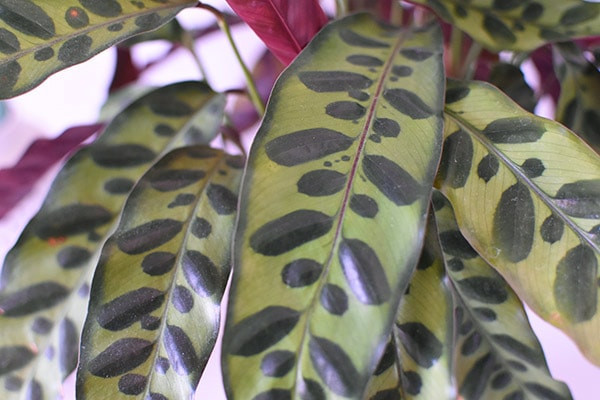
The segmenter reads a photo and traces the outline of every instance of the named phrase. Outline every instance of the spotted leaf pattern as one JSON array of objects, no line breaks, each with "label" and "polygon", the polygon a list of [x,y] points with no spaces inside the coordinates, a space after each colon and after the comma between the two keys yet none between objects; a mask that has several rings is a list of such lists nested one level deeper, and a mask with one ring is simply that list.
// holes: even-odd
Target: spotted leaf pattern
[{"label": "spotted leaf pattern", "polygon": [[600,4],[578,0],[567,0],[557,3],[552,0],[519,1],[509,0],[475,0],[466,2],[461,0],[415,0],[415,3],[426,5],[434,10],[440,17],[464,31],[489,49],[499,51],[503,50],[528,51],[549,42],[565,41],[571,38],[600,35]]},{"label": "spotted leaf pattern", "polygon": [[196,1],[186,0],[136,1],[114,0],[99,1],[93,0],[67,1],[18,0],[2,0],[0,4],[0,98],[13,97],[31,89],[55,72],[84,61],[114,44],[137,34],[155,29],[172,19],[182,8],[194,5]]},{"label": "spotted leaf pattern", "polygon": [[582,52],[573,44],[561,43],[556,46],[559,61],[558,70],[560,74],[561,88],[560,95],[557,106],[556,119],[582,137],[596,152],[600,154],[600,100],[594,94],[600,90],[600,71],[583,56]]},{"label": "spotted leaf pattern", "polygon": [[[176,399],[191,398],[216,340],[219,328],[221,300],[230,271],[230,245],[236,211],[228,202],[236,203],[243,162],[239,156],[231,156],[204,146],[191,146],[175,150],[164,157],[141,178],[125,205],[119,226],[104,246],[92,285],[90,305],[82,336],[82,352],[77,381],[78,398],[155,398]],[[217,186],[230,195],[211,200],[210,190]]]},{"label": "spotted leaf pattern", "polygon": [[483,83],[468,84],[451,81],[448,85],[446,106],[445,145],[440,168],[439,186],[451,201],[461,228],[469,241],[486,260],[493,264],[523,300],[542,317],[571,336],[590,360],[600,365],[600,350],[597,345],[597,333],[600,328],[600,316],[598,312],[598,264],[600,257],[598,230],[600,215],[600,157],[574,134],[555,122],[536,117],[522,110],[495,88]]},{"label": "spotted leaf pattern", "polygon": [[[398,303],[418,260],[432,180],[440,153],[443,78],[439,30],[434,25],[408,31],[380,24],[364,13],[329,24],[309,45],[279,79],[249,159],[240,202],[240,213],[234,248],[234,271],[223,347],[225,386],[231,398],[360,398],[388,339]],[[260,365],[283,351],[296,354],[292,365],[283,373],[266,379]]]},{"label": "spotted leaf pattern", "polygon": [[[551,379],[541,347],[530,326],[522,305],[517,296],[500,275],[473,250],[459,254],[456,250],[456,242],[460,240],[465,249],[471,246],[461,234],[449,202],[440,192],[434,192],[435,218],[438,227],[445,265],[453,295],[455,343],[454,347],[455,371],[458,395],[465,399],[515,399],[519,398],[544,399],[572,399],[566,384]],[[447,242],[442,238],[452,236],[456,238],[454,243]]]},{"label": "spotted leaf pattern", "polygon": [[[42,371],[36,364],[51,345],[55,333],[60,328],[63,315],[68,314],[79,332],[86,307],[80,305],[76,294],[97,261],[99,249],[113,225],[130,190],[139,177],[167,150],[198,141],[198,125],[201,121],[204,132],[217,132],[223,119],[224,97],[215,93],[202,82],[185,82],[171,85],[151,92],[133,103],[109,124],[96,142],[80,150],[66,164],[58,175],[42,208],[26,228],[15,246],[7,255],[0,277],[0,349],[35,348],[40,356],[0,373],[0,397],[9,399],[20,396],[27,388],[34,370]],[[39,388],[47,398],[55,398],[46,389],[46,384],[51,384],[51,377],[39,380]],[[23,382],[19,386],[5,382]],[[53,369],[61,371],[58,365]]]}]

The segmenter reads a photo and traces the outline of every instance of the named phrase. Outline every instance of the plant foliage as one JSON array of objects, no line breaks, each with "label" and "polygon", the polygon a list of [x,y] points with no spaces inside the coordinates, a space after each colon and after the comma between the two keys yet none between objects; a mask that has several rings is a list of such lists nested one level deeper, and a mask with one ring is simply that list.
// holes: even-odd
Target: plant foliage
[{"label": "plant foliage", "polygon": [[[156,89],[128,88],[116,93],[104,110],[99,138],[74,153],[57,176],[44,203],[7,256],[0,274],[0,397],[4,399],[53,399],[60,395],[62,380],[77,369],[77,398],[183,399],[192,397],[216,343],[227,281],[231,281],[223,330],[222,363],[225,390],[229,398],[261,400],[314,399],[570,399],[568,387],[550,376],[543,352],[527,320],[523,303],[570,336],[592,363],[600,366],[599,335],[600,185],[600,109],[596,94],[600,75],[593,39],[579,39],[600,34],[600,5],[581,1],[419,0],[413,2],[337,0],[337,15],[330,20],[316,0],[278,1],[272,0],[228,1],[235,13],[259,35],[269,51],[252,72],[246,68],[249,96],[258,114],[241,101],[226,109],[226,101],[240,90],[217,94],[205,81],[180,82]],[[212,7],[193,1],[75,1],[0,0],[0,95],[7,99],[31,89],[52,73],[85,60],[122,41],[112,89],[137,79],[143,69],[133,64],[128,47],[148,40],[164,40],[193,49],[192,41],[210,31],[186,32],[173,18],[184,8],[194,6],[214,13],[227,36],[229,19]],[[543,82],[561,81],[560,95],[555,94],[558,123],[532,114],[547,86],[531,84],[521,65],[530,58]],[[263,118],[247,157],[215,148],[214,137],[240,147],[242,134],[259,118]],[[260,98],[270,91],[264,115]],[[59,155],[69,143],[56,140]],[[281,74],[273,55],[287,66]]]}]

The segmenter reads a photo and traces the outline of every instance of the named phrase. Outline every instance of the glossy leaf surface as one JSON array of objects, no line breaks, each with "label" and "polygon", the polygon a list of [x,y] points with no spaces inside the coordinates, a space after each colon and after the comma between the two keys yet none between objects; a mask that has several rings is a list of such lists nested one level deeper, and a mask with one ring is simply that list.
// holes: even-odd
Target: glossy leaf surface
[{"label": "glossy leaf surface", "polygon": [[531,328],[521,303],[516,295],[500,275],[478,255],[461,234],[448,201],[439,193],[434,193],[435,215],[447,270],[453,292],[456,342],[454,346],[455,354],[456,381],[461,398],[468,399],[517,398],[540,399],[570,399],[571,395],[565,384],[552,380],[545,361],[544,354],[534,333]]},{"label": "glossy leaf surface", "polygon": [[[149,93],[135,102],[113,120],[95,143],[78,151],[66,164],[55,180],[41,209],[28,225],[15,246],[7,256],[0,277],[0,353],[6,361],[0,371],[0,397],[11,399],[28,390],[29,380],[39,368],[37,363],[47,350],[54,330],[58,328],[64,315],[72,310],[84,315],[87,309],[78,305],[75,293],[97,261],[97,253],[105,238],[109,234],[131,188],[143,173],[165,152],[173,148],[210,139],[218,132],[222,119],[225,97],[215,94],[202,82],[184,82],[165,87]],[[44,395],[53,398],[53,394],[46,393],[45,384],[51,381],[49,377],[39,385]],[[60,356],[55,352],[52,358],[57,363]]]},{"label": "glossy leaf surface", "polygon": [[104,247],[93,281],[89,311],[83,332],[81,361],[78,372],[77,394],[80,399],[112,398],[158,398],[181,399],[191,398],[215,343],[219,328],[221,299],[229,276],[231,238],[236,215],[237,193],[244,163],[242,158],[227,155],[221,151],[202,146],[177,149],[167,155],[140,179],[125,206],[119,226]]},{"label": "glossy leaf surface", "polygon": [[397,305],[418,260],[432,180],[440,152],[443,78],[440,33],[436,26],[414,30],[402,30],[376,24],[368,15],[358,14],[328,25],[284,73],[276,85],[263,123],[253,146],[243,185],[239,223],[235,239],[234,272],[223,351],[226,385],[230,398],[326,396],[333,398],[360,397],[385,347],[396,312]]},{"label": "glossy leaf surface", "polygon": [[450,81],[446,95],[446,115],[444,153],[441,164],[439,185],[453,205],[462,231],[469,241],[486,260],[494,265],[524,301],[543,318],[567,333],[577,342],[583,353],[593,362],[600,365],[600,349],[597,345],[597,334],[600,330],[600,316],[598,312],[598,268],[600,240],[598,234],[600,214],[600,158],[574,134],[555,122],[537,117],[522,110],[495,88],[483,83],[462,84]]},{"label": "glossy leaf surface", "polygon": [[187,0],[137,1],[113,0],[50,1],[32,0],[1,0],[0,5],[0,98],[6,98],[15,96],[33,88],[54,72],[84,61],[103,50],[120,41],[140,33],[155,29],[171,19],[184,7],[194,5],[196,1]]},{"label": "glossy leaf surface", "polygon": [[475,0],[467,2],[459,0],[414,0],[414,2],[426,5],[432,8],[440,17],[464,31],[489,49],[499,51],[503,50],[526,51],[532,50],[548,42],[564,41],[576,37],[600,35],[600,4],[578,0],[565,0],[558,2],[551,0],[521,1],[509,0]]},{"label": "glossy leaf surface", "polygon": [[574,44],[563,43],[556,46],[560,60],[558,68],[560,72],[561,90],[557,106],[556,119],[579,135],[600,154],[600,99],[597,94],[600,93],[600,72],[593,64],[589,62]]},{"label": "glossy leaf surface", "polygon": [[232,9],[248,24],[280,61],[287,65],[293,60],[314,36],[327,22],[327,17],[321,7],[318,0],[297,0],[293,1],[281,0],[226,0]]}]

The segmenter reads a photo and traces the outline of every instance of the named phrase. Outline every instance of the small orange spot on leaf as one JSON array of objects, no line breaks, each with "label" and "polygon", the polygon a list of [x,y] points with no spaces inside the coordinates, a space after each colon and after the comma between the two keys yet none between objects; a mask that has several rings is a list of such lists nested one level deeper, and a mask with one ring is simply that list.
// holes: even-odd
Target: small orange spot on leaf
[{"label": "small orange spot on leaf", "polygon": [[47,241],[50,246],[57,246],[65,242],[66,241],[66,237],[52,237],[47,240]]}]

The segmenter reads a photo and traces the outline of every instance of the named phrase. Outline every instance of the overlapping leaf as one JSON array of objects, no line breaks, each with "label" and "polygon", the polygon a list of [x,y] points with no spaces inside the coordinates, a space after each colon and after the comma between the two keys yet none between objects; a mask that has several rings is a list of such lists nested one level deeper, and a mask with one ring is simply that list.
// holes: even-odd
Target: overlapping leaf
[{"label": "overlapping leaf", "polygon": [[284,73],[275,87],[265,119],[254,144],[244,180],[234,258],[235,264],[223,350],[226,387],[231,398],[360,397],[383,351],[395,317],[397,306],[415,267],[421,247],[428,200],[441,145],[441,113],[444,82],[441,59],[441,37],[436,25],[408,31],[378,24],[370,17],[360,13],[327,26]]},{"label": "overlapping leaf", "polygon": [[551,0],[524,1],[516,0],[475,0],[471,1],[453,0],[413,0],[414,2],[426,5],[432,8],[439,16],[466,32],[489,49],[498,51],[505,50],[527,51],[532,50],[548,42],[562,41],[577,37],[600,35],[600,4],[579,0],[565,0],[558,2]]},{"label": "overlapping leaf", "polygon": [[574,134],[557,123],[537,117],[522,110],[495,88],[483,83],[464,84],[449,82],[446,96],[446,116],[444,154],[442,158],[440,186],[453,205],[463,233],[480,254],[498,270],[523,300],[545,319],[567,333],[577,342],[583,353],[593,362],[600,365],[600,349],[597,344],[600,321],[598,310],[598,282],[600,199],[600,158]]},{"label": "overlapping leaf", "polygon": [[78,399],[133,398],[187,399],[192,397],[215,342],[219,328],[221,298],[229,276],[231,239],[237,208],[237,193],[244,163],[242,159],[201,145],[175,150],[167,155],[141,178],[125,206],[119,227],[104,247],[92,286],[90,306],[82,338],[82,350],[77,387]]},{"label": "overlapping leaf", "polygon": [[226,0],[232,9],[251,27],[278,59],[286,65],[290,63],[314,36],[327,22],[327,17],[321,7],[318,0],[297,0],[293,1],[281,0]]},{"label": "overlapping leaf", "polygon": [[165,0],[157,1],[141,0],[137,1],[115,0],[98,1],[94,0],[67,1],[57,0],[48,1],[36,0],[1,0],[0,5],[0,98],[12,97],[31,89],[53,73],[86,60],[112,45],[131,36],[157,28],[174,17],[182,8],[193,5],[198,2],[191,0]]},{"label": "overlapping leaf", "polygon": [[[50,352],[51,337],[70,308],[78,304],[70,301],[97,260],[97,251],[112,228],[130,189],[141,175],[168,149],[191,143],[206,143],[218,132],[222,119],[224,96],[215,94],[202,82],[184,82],[165,87],[149,93],[132,104],[109,124],[101,137],[93,144],[77,152],[67,163],[57,177],[41,210],[28,225],[15,246],[7,256],[0,277],[0,354],[3,361],[0,371],[0,397],[8,399],[17,398],[29,388],[30,380],[39,374],[38,382],[41,390],[51,380],[37,363],[45,352],[57,363],[62,355]],[[85,306],[72,311],[85,314]],[[54,397],[44,389],[44,396]]]},{"label": "overlapping leaf", "polygon": [[551,379],[541,347],[530,326],[521,303],[516,295],[500,275],[478,255],[460,233],[449,202],[438,192],[434,192],[435,213],[448,276],[453,290],[456,341],[454,346],[455,354],[456,381],[461,399],[510,399],[525,398],[545,400],[550,399],[571,399],[567,386]]},{"label": "overlapping leaf", "polygon": [[578,134],[600,154],[600,96],[600,71],[584,57],[580,50],[573,44],[563,43],[556,46],[561,60],[558,68],[560,72],[561,89],[555,118]]}]

